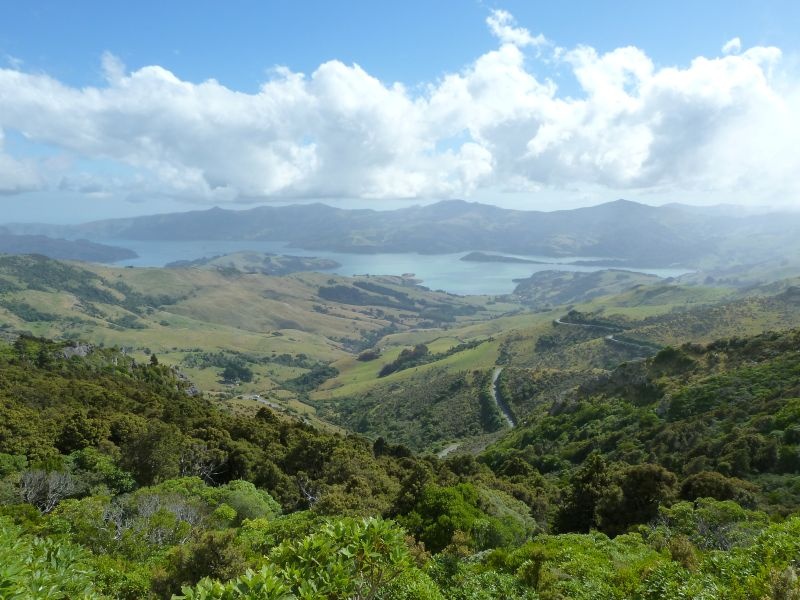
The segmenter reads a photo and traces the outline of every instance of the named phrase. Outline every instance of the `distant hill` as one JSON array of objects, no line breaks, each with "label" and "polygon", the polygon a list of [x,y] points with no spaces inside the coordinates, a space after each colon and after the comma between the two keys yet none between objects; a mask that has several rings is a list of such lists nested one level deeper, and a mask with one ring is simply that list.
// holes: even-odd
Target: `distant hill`
[{"label": "distant hill", "polygon": [[0,254],[38,254],[57,259],[108,263],[138,257],[134,251],[124,248],[91,242],[84,239],[74,240],[58,239],[40,235],[17,235],[9,233],[0,228]]},{"label": "distant hill", "polygon": [[620,293],[639,285],[653,284],[661,280],[657,276],[620,270],[605,270],[593,272],[541,271],[525,279],[519,280],[513,294],[514,298],[534,308],[544,308],[589,301],[596,297]]},{"label": "distant hill", "polygon": [[621,200],[586,208],[548,212],[510,210],[483,204],[452,200],[425,206],[416,206],[389,211],[339,209],[321,204],[259,207],[241,211],[216,209],[101,221],[74,226],[8,225],[9,230],[18,234],[41,234],[100,240],[254,240],[285,241],[306,249],[364,253],[395,252],[445,253],[483,251],[522,255],[595,257],[615,260],[614,265],[659,266],[681,265],[710,271],[783,259],[800,265],[800,244],[795,233],[800,227],[800,214],[780,213],[742,216],[734,211],[700,211],[678,205],[654,207]]}]

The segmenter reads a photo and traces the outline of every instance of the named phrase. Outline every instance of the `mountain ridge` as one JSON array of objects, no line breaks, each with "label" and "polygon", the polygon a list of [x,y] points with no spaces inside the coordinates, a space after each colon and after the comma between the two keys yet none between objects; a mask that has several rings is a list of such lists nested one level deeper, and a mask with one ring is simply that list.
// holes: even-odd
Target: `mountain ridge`
[{"label": "mountain ridge", "polygon": [[110,263],[126,259],[137,258],[136,252],[126,248],[98,243],[83,239],[71,240],[46,236],[38,234],[34,235],[26,234],[19,235],[10,233],[4,228],[0,228],[0,254],[41,254],[55,259]]},{"label": "mountain ridge", "polygon": [[5,227],[14,234],[37,234],[104,241],[142,240],[151,241],[246,240],[287,242],[289,247],[349,253],[405,253],[438,254],[479,251],[554,257],[576,256],[623,260],[638,266],[660,267],[677,266],[711,270],[756,264],[760,261],[790,261],[800,269],[800,243],[794,233],[800,226],[800,215],[788,212],[743,216],[720,210],[711,214],[676,205],[651,206],[628,200],[620,199],[595,206],[546,212],[508,209],[476,202],[452,200],[385,211],[370,209],[344,209],[322,204],[253,207],[244,211],[215,207],[205,210],[96,221],[79,225],[10,224]]}]

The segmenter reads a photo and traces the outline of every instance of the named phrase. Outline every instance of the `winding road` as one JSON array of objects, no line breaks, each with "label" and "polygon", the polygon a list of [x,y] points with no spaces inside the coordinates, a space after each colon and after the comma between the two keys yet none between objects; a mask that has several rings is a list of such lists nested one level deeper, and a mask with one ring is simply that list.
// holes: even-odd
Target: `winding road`
[{"label": "winding road", "polygon": [[500,393],[498,387],[498,380],[503,370],[503,367],[496,367],[494,370],[492,379],[491,390],[492,397],[510,428],[514,428],[516,425],[516,421],[512,412]]},{"label": "winding road", "polygon": [[[619,330],[616,328],[592,324],[581,323],[577,323],[564,321],[560,318],[556,318],[554,321],[555,324],[567,326],[573,326],[606,331],[616,332]],[[613,332],[611,335],[613,336]]]},{"label": "winding road", "polygon": [[618,339],[614,337],[614,333],[616,333],[617,329],[605,326],[590,324],[568,322],[564,321],[560,318],[555,318],[554,324],[565,326],[569,326],[580,327],[603,331],[610,331],[611,333],[604,336],[604,339],[609,342],[628,347],[644,351],[649,355],[654,354],[654,348],[632,342]]},{"label": "winding road", "polygon": [[437,453],[437,457],[441,459],[445,458],[460,447],[460,442],[456,442],[458,443],[453,443],[444,448],[444,449]]},{"label": "winding road", "polygon": [[[604,339],[609,342],[645,351],[649,354],[653,354],[653,348],[627,341],[617,339],[613,336],[618,330],[612,327],[590,324],[566,322],[558,318],[554,320],[554,324],[565,326],[582,327],[599,331],[612,332],[605,335]],[[500,412],[510,428],[515,428],[517,424],[514,416],[499,390],[498,381],[504,367],[495,367],[493,372],[491,384],[491,395]],[[437,453],[438,458],[445,458],[460,447],[460,441],[449,445]]]},{"label": "winding road", "polygon": [[[498,380],[503,370],[503,367],[495,367],[492,377],[491,386],[491,395],[500,412],[510,428],[516,427],[516,419],[505,401],[499,391]],[[461,442],[454,442],[444,448],[437,453],[438,458],[443,459],[456,450],[461,446]]]}]

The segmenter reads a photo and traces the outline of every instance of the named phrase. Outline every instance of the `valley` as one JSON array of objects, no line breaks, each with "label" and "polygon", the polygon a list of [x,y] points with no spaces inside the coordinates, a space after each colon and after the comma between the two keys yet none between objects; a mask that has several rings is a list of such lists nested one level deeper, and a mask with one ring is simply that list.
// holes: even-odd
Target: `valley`
[{"label": "valley", "polygon": [[[769,539],[796,540],[798,449],[795,398],[799,390],[797,346],[800,324],[800,279],[776,280],[753,287],[713,286],[617,270],[584,273],[542,272],[520,282],[512,295],[462,296],[428,290],[411,278],[389,276],[350,277],[307,271],[278,275],[263,271],[288,264],[280,257],[246,254],[163,268],[114,267],[29,256],[0,256],[0,395],[3,399],[0,433],[0,537],[16,539],[22,555],[66,521],[79,558],[114,582],[97,584],[115,597],[176,597],[213,584],[198,575],[237,576],[243,565],[258,566],[263,551],[287,569],[308,550],[307,543],[364,544],[373,527],[397,558],[406,551],[398,532],[411,532],[428,553],[425,564],[444,564],[457,552],[489,558],[457,563],[457,579],[406,564],[404,573],[455,598],[457,581],[481,589],[480,573],[493,572],[511,597],[571,590],[559,577],[533,582],[518,573],[517,560],[542,554],[542,570],[589,568],[577,598],[589,599],[608,574],[644,555],[647,562],[634,567],[639,585],[652,587],[675,560],[657,550],[664,535],[671,544],[686,543],[699,556],[729,561],[740,551],[758,551]],[[693,585],[730,585],[703,565]],[[277,575],[263,572],[233,579],[229,586],[262,580],[278,586]],[[36,518],[15,505],[19,488]],[[598,543],[618,557],[609,562],[596,554]],[[720,520],[720,531],[708,535],[704,519]],[[336,542],[330,523],[349,528]],[[73,574],[59,585],[68,590],[79,581]],[[209,550],[228,556],[208,563]],[[113,557],[113,564],[97,562],[104,552]],[[772,574],[786,561],[774,556]],[[723,531],[735,541],[714,541]],[[564,548],[574,560],[547,548]],[[42,577],[59,577],[43,566]]]},{"label": "valley", "polygon": [[305,271],[276,276],[281,268],[315,266],[314,261],[243,253],[165,268],[125,268],[62,262],[27,256],[0,258],[0,313],[7,336],[17,332],[65,340],[85,340],[102,347],[118,347],[142,363],[154,354],[162,364],[175,366],[204,393],[237,413],[252,414],[266,404],[330,430],[349,430],[436,453],[456,442],[462,451],[478,451],[507,430],[509,421],[523,420],[534,397],[504,412],[494,399],[493,375],[501,368],[563,373],[566,386],[625,362],[649,357],[665,347],[800,326],[800,304],[790,279],[750,288],[703,285],[619,270],[572,272],[544,271],[518,283],[514,294],[497,296],[461,296],[428,290],[411,278],[392,276],[347,277]]},{"label": "valley", "polygon": [[3,2],[0,20],[0,600],[800,600],[800,61],[800,2],[490,2],[60,2]]}]

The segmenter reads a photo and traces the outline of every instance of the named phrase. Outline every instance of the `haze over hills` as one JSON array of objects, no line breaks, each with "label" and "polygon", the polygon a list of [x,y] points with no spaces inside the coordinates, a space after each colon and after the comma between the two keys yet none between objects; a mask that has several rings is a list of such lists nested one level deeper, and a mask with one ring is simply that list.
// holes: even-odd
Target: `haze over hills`
[{"label": "haze over hills", "polygon": [[53,258],[60,259],[107,263],[133,258],[137,256],[135,252],[126,248],[91,242],[85,239],[71,240],[50,237],[42,235],[17,235],[9,233],[5,228],[0,227],[0,253],[7,254],[41,254]]},{"label": "haze over hills", "polygon": [[388,211],[340,209],[321,204],[261,207],[238,211],[216,208],[207,210],[108,220],[70,226],[55,226],[40,224],[9,224],[7,229],[19,234],[40,234],[108,241],[131,240],[187,241],[194,240],[253,240],[284,241],[298,248],[357,253],[416,252],[428,254],[479,251],[558,257],[569,256],[600,257],[614,266],[630,265],[657,267],[679,265],[712,272],[735,271],[767,261],[795,265],[800,264],[800,242],[795,234],[800,226],[800,214],[787,212],[739,216],[735,211],[692,208],[680,205],[656,207],[620,200],[586,208],[548,212],[511,210],[477,203],[452,200]]}]

